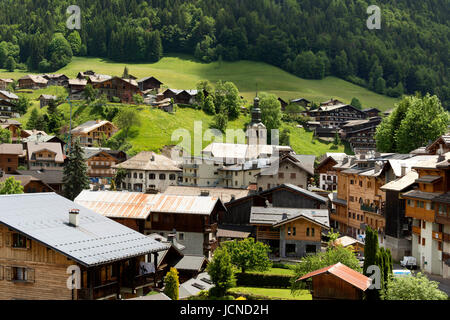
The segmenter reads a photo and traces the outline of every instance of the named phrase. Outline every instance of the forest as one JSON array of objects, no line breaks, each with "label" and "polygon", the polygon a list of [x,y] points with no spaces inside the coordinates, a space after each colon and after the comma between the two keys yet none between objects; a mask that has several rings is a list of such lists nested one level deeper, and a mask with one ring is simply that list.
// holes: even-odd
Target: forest
[{"label": "forest", "polygon": [[[249,60],[266,62],[303,78],[318,79],[333,75],[383,94],[394,97],[418,92],[436,94],[446,108],[450,110],[450,24],[450,0],[381,0],[376,3],[381,9],[381,29],[369,30],[366,25],[368,6],[374,4],[364,0],[80,0],[76,1],[58,0],[0,0],[0,68],[10,69],[20,68],[40,72],[53,72],[69,63],[73,56],[92,56],[127,62],[156,62],[166,53],[186,53],[203,62]],[[74,4],[81,8],[81,30],[71,30],[66,27],[67,7]]]}]

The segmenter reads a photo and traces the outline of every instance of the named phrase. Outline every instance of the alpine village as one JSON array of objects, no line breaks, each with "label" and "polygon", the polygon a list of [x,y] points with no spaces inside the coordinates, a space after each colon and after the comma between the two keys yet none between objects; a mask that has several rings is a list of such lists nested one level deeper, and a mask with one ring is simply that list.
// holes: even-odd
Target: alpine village
[{"label": "alpine village", "polygon": [[[366,1],[282,1],[154,0],[80,1],[78,9],[66,9],[66,1],[22,1],[0,0],[0,300],[449,300],[450,288],[450,44],[449,7],[435,8],[440,1],[421,1],[422,7],[405,0],[383,1],[381,30],[366,28]],[[29,21],[24,21],[19,14],[29,12]]]}]

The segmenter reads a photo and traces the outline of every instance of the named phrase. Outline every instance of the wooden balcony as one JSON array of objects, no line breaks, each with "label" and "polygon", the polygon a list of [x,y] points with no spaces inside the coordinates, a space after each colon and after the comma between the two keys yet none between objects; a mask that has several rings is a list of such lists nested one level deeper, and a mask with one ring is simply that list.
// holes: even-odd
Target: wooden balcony
[{"label": "wooden balcony", "polygon": [[280,232],[278,231],[262,231],[258,230],[256,234],[256,237],[258,241],[261,240],[279,240],[280,238]]},{"label": "wooden balcony", "polygon": [[[92,299],[95,300],[104,298],[113,297],[118,294],[119,286],[118,282],[111,282],[109,283],[94,287],[92,290]],[[79,290],[78,291],[78,299],[83,300],[89,300],[91,299],[90,290],[89,288],[83,288]]]},{"label": "wooden balcony", "polygon": [[443,224],[445,224],[450,225],[450,215],[448,215],[436,214],[435,219],[436,223]]},{"label": "wooden balcony", "polygon": [[154,285],[155,275],[155,273],[148,273],[150,274],[138,275],[131,278],[125,279],[124,278],[123,285],[124,287],[133,288],[131,289],[141,288],[147,286],[149,286]]},{"label": "wooden balcony", "polygon": [[417,226],[412,226],[412,233],[416,234],[420,236],[421,234],[421,228]]}]

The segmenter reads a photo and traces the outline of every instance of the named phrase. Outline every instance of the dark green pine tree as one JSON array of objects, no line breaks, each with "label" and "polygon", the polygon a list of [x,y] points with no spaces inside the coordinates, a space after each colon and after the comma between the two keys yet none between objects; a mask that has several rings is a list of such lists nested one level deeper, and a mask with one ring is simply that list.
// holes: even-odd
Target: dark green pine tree
[{"label": "dark green pine tree", "polygon": [[68,161],[64,169],[64,175],[63,179],[64,189],[64,196],[72,201],[80,194],[82,190],[89,188],[89,179],[87,175],[87,166],[84,161],[84,153],[78,141],[75,141],[71,149]]},{"label": "dark green pine tree", "polygon": [[[367,271],[368,267],[372,265],[379,265],[380,261],[378,246],[378,236],[377,231],[370,228],[371,227],[367,225],[366,232],[364,251],[364,257],[363,274],[368,276]],[[379,290],[374,289],[366,290],[366,296],[367,300],[379,300],[380,294]],[[382,277],[380,282],[384,282]],[[381,273],[383,270],[381,267],[380,269]]]}]

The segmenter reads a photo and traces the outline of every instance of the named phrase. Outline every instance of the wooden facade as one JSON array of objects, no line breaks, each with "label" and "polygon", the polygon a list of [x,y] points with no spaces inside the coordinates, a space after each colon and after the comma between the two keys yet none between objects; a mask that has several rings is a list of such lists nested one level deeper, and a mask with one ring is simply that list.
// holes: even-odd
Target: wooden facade
[{"label": "wooden facade", "polygon": [[15,173],[18,167],[19,163],[19,156],[16,154],[0,154],[0,170],[7,174],[10,174]]},{"label": "wooden facade", "polygon": [[[161,281],[163,277],[162,271],[158,270],[155,274],[139,275],[139,263],[145,261],[145,255],[95,267],[87,268],[68,258],[62,254],[34,240],[23,238],[18,239],[18,234],[0,224],[0,300],[18,299],[23,300],[58,300],[115,299],[121,296],[136,297],[136,290],[143,290],[144,294],[150,287],[154,287],[157,281]],[[72,290],[67,287],[67,281],[70,275],[67,271],[69,266],[76,266],[80,268],[81,274],[81,288]],[[149,256],[147,261],[151,261]]]},{"label": "wooden facade", "polygon": [[347,300],[363,300],[364,292],[345,281],[339,278],[332,274],[325,273],[316,276],[312,278],[312,296],[314,300],[319,300],[324,299],[328,300],[332,299]]},{"label": "wooden facade", "polygon": [[154,90],[158,93],[161,87],[162,83],[162,82],[157,79],[153,77],[147,77],[149,78],[145,78],[138,81],[138,83],[140,91]]},{"label": "wooden facade", "polygon": [[115,97],[119,98],[122,103],[134,103],[133,96],[137,94],[143,96],[137,84],[134,80],[129,80],[116,77],[111,78],[111,79],[99,82],[91,83],[94,88],[99,90],[100,94],[105,94],[110,101]]}]

